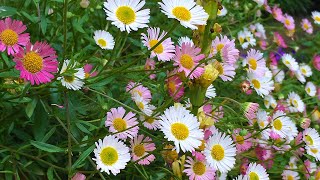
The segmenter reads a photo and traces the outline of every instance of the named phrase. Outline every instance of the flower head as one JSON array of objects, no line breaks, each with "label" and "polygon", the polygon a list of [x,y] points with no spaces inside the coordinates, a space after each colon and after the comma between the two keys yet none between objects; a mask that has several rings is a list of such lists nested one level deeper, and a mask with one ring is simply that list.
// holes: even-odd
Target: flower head
[{"label": "flower head", "polygon": [[269,175],[267,173],[265,168],[259,164],[254,163],[250,163],[247,169],[246,175],[247,177],[247,179],[254,180],[258,179],[261,180],[269,180]]},{"label": "flower head", "polygon": [[3,52],[7,49],[7,54],[10,55],[14,55],[14,54],[19,52],[19,51],[23,50],[22,47],[25,47],[30,40],[30,37],[28,33],[22,33],[28,28],[21,22],[23,21],[13,20],[9,17],[5,18],[7,19],[1,20],[0,21],[0,51]]},{"label": "flower head", "polygon": [[178,75],[174,75],[166,79],[166,85],[170,96],[176,101],[178,101],[184,94],[184,88],[183,83],[179,76]]},{"label": "flower head", "polygon": [[247,76],[248,78],[247,80],[249,81],[252,87],[256,90],[257,94],[263,97],[266,95],[268,95],[274,88],[274,81],[273,81],[271,76],[259,76],[252,72],[248,72]]},{"label": "flower head", "polygon": [[110,170],[113,175],[120,173],[120,170],[125,168],[127,164],[130,160],[129,148],[121,141],[114,136],[106,136],[103,140],[99,139],[95,144],[96,144],[96,149],[94,149],[95,158],[91,158],[95,161],[96,161],[97,167],[98,170],[99,168],[101,172],[106,172],[109,176],[110,172]]},{"label": "flower head", "polygon": [[311,96],[315,96],[317,91],[317,89],[315,85],[313,84],[315,83],[309,82],[308,81],[305,87],[305,90],[308,95]]},{"label": "flower head", "polygon": [[[66,87],[67,89],[76,90],[80,90],[83,86],[84,85],[85,73],[83,68],[76,68],[76,64],[72,64],[74,65],[70,66],[70,60],[66,59],[68,60],[65,60],[62,67],[60,71],[61,77],[56,78],[59,80],[61,80],[62,85]],[[69,69],[74,70],[76,71],[72,73],[67,73],[68,70],[71,70]],[[68,74],[65,74],[66,73]]]},{"label": "flower head", "polygon": [[143,165],[148,165],[153,161],[155,160],[155,156],[152,154],[150,153],[156,149],[155,145],[150,137],[144,137],[144,135],[138,135],[130,141],[131,147],[131,151],[132,161],[137,161],[138,164]]},{"label": "flower head", "polygon": [[316,24],[320,24],[320,12],[317,11],[313,11],[312,14],[312,18],[314,19],[314,23]]},{"label": "flower head", "polygon": [[276,43],[279,47],[286,48],[287,48],[287,46],[284,39],[278,32],[274,32],[274,42],[276,42]]},{"label": "flower head", "polygon": [[205,161],[201,160],[195,160],[190,157],[187,157],[186,164],[183,166],[185,166],[185,170],[184,171],[189,178],[189,180],[206,180],[210,177],[214,177],[215,175],[215,170],[207,165]]},{"label": "flower head", "polygon": [[306,19],[302,19],[301,24],[302,29],[309,34],[312,34],[313,32],[313,28],[311,23],[308,19],[304,18]]},{"label": "flower head", "polygon": [[285,14],[283,19],[283,23],[285,27],[289,30],[293,30],[295,29],[295,25],[293,17],[287,14]]},{"label": "flower head", "polygon": [[292,71],[297,71],[299,67],[298,63],[296,62],[295,58],[291,57],[293,56],[289,54],[284,54],[282,57],[282,62]]},{"label": "flower head", "polygon": [[104,9],[106,13],[107,17],[107,20],[109,20],[113,22],[111,23],[120,29],[120,31],[127,31],[129,34],[131,30],[136,31],[140,28],[148,27],[147,23],[149,23],[150,13],[150,9],[145,9],[141,10],[144,5],[145,5],[145,1],[143,0],[111,0],[106,1],[108,2],[104,2]]},{"label": "flower head", "polygon": [[85,78],[94,77],[99,73],[96,71],[91,72],[93,68],[93,65],[89,64],[87,64],[84,66]]},{"label": "flower head", "polygon": [[58,69],[58,65],[57,56],[55,50],[46,43],[40,42],[36,42],[33,46],[30,42],[26,45],[25,49],[21,49],[18,53],[14,54],[14,60],[16,64],[15,68],[20,71],[20,77],[30,82],[32,85],[51,82],[54,77],[53,73],[56,73]]},{"label": "flower head", "polygon": [[169,17],[167,18],[172,18],[177,20],[180,21],[181,25],[187,28],[196,29],[198,29],[196,25],[206,25],[206,22],[209,16],[205,11],[202,6],[197,5],[194,1],[195,0],[161,0],[163,1],[158,3],[161,7],[161,12],[162,12]]},{"label": "flower head", "polygon": [[108,32],[107,32],[103,30],[98,30],[94,32],[94,39],[97,45],[101,47],[103,49],[109,49],[109,50],[113,49],[115,44],[113,36]]}]

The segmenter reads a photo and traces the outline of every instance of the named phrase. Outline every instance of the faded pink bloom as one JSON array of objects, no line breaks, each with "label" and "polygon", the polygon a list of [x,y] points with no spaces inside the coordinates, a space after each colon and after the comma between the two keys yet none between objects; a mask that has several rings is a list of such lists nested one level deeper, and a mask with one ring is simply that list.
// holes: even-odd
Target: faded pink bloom
[{"label": "faded pink bloom", "polygon": [[304,18],[306,19],[302,19],[301,24],[302,29],[309,34],[312,34],[313,32],[313,28],[311,23],[308,19]]},{"label": "faded pink bloom", "polygon": [[184,88],[183,83],[179,76],[178,75],[174,75],[172,76],[167,79],[166,78],[166,83],[168,90],[170,96],[173,97],[174,100],[177,101],[184,95]]},{"label": "faded pink bloom", "polygon": [[152,59],[148,58],[146,61],[144,68],[145,69],[147,74],[151,74],[149,76],[150,79],[154,79],[156,78],[156,74],[152,74],[151,71],[149,73],[149,70],[153,70],[155,69],[155,66],[156,62]]},{"label": "faded pink bloom", "polygon": [[86,178],[86,176],[84,174],[77,172],[72,178],[71,180],[85,180]]},{"label": "faded pink bloom", "polygon": [[200,152],[196,151],[192,151],[192,155],[196,158],[197,161],[204,161],[205,159],[205,155]]},{"label": "faded pink bloom", "polygon": [[[189,180],[204,180],[208,179],[209,176],[210,178],[215,176],[215,170],[211,167],[208,166],[205,160],[201,161],[192,159],[191,157],[187,157],[187,158],[186,162],[184,166],[185,166],[185,170],[183,171],[189,178]],[[204,173],[200,175],[193,171],[195,170],[194,166],[199,164],[200,163],[205,166],[205,171]]]},{"label": "faded pink bloom", "polygon": [[91,72],[93,68],[93,65],[89,64],[87,64],[84,66],[85,78],[93,77],[97,76],[98,72],[96,71]]},{"label": "faded pink bloom", "polygon": [[301,128],[306,129],[310,126],[311,120],[308,118],[302,118],[301,122],[300,123]]},{"label": "faded pink bloom", "polygon": [[245,151],[251,148],[252,144],[252,138],[249,137],[251,137],[251,133],[248,133],[244,136],[242,136],[239,134],[241,129],[240,128],[236,128],[238,129],[235,129],[232,135],[233,139],[236,144],[237,153],[239,153],[240,155],[240,153]]},{"label": "faded pink bloom", "polygon": [[295,23],[293,17],[287,14],[285,14],[283,19],[283,23],[285,27],[289,30],[294,30],[295,28]]},{"label": "faded pink bloom", "polygon": [[7,54],[9,55],[13,55],[21,50],[23,50],[22,47],[25,47],[30,40],[30,38],[29,33],[22,33],[28,28],[21,22],[23,21],[13,20],[9,17],[5,18],[7,19],[1,20],[0,21],[0,51],[3,52],[7,49]]},{"label": "faded pink bloom", "polygon": [[282,22],[284,18],[283,15],[281,8],[277,7],[279,6],[274,6],[272,9],[272,14],[275,19],[280,22]]},{"label": "faded pink bloom", "polygon": [[131,147],[131,151],[132,161],[137,161],[138,164],[143,165],[148,165],[155,160],[155,156],[152,154],[150,153],[156,149],[155,145],[150,137],[144,137],[144,135],[138,135],[130,141]]},{"label": "faded pink bloom", "polygon": [[287,48],[287,46],[285,42],[283,37],[277,32],[274,32],[274,41],[278,46],[283,48]]},{"label": "faded pink bloom", "polygon": [[256,112],[257,112],[259,108],[259,104],[258,103],[246,102],[247,103],[243,103],[244,114],[247,119],[252,120],[256,118]]},{"label": "faded pink bloom", "polygon": [[315,55],[313,58],[313,65],[316,70],[320,71],[320,55]]},{"label": "faded pink bloom", "polygon": [[138,95],[144,99],[142,100],[148,101],[146,102],[150,102],[152,98],[150,90],[146,87],[144,87],[141,83],[137,83],[130,81],[126,87],[126,92],[129,92],[132,96],[132,97],[136,95]]}]

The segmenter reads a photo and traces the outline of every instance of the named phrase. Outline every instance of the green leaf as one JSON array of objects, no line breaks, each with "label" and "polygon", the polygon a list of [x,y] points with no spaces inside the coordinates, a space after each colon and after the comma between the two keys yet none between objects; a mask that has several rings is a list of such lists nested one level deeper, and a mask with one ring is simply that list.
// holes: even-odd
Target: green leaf
[{"label": "green leaf", "polygon": [[47,176],[48,180],[54,180],[53,175],[53,169],[54,168],[50,167],[47,172]]},{"label": "green leaf", "polygon": [[4,17],[11,16],[17,13],[17,9],[12,7],[4,6],[0,6],[0,17]]},{"label": "green leaf", "polygon": [[63,152],[66,151],[62,148],[49,144],[37,141],[35,141],[31,140],[30,143],[37,148],[44,151],[49,152]]},{"label": "green leaf", "polygon": [[72,166],[72,169],[76,169],[90,154],[94,149],[95,147],[94,143],[92,146],[91,146],[80,155],[80,156],[75,162]]},{"label": "green leaf", "polygon": [[29,117],[30,119],[33,114],[38,101],[36,98],[34,99],[29,103],[27,105],[25,110],[28,117]]},{"label": "green leaf", "polygon": [[56,130],[56,129],[55,125],[43,138],[41,141],[44,142],[48,141],[53,134]]},{"label": "green leaf", "polygon": [[41,17],[41,21],[40,24],[42,33],[45,34],[47,29],[47,20],[45,16],[44,15]]},{"label": "green leaf", "polygon": [[80,123],[76,123],[76,126],[83,132],[89,134],[91,134],[91,132],[84,126]]}]

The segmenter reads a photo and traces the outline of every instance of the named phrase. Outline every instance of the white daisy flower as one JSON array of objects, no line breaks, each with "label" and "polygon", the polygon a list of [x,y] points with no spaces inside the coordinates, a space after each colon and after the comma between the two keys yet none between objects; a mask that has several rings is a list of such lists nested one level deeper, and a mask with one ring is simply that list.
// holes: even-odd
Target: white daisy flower
[{"label": "white daisy flower", "polygon": [[288,121],[287,124],[289,127],[290,131],[289,135],[286,136],[286,138],[290,141],[292,141],[298,134],[298,130],[294,122],[292,121]]},{"label": "white daisy flower", "polygon": [[258,5],[259,7],[263,5],[264,5],[265,1],[266,0],[252,0],[255,1]]},{"label": "white daisy flower", "polygon": [[244,33],[246,41],[252,46],[256,46],[256,40],[251,32],[246,28],[244,28]]},{"label": "white daisy flower", "polygon": [[303,76],[308,77],[312,76],[312,70],[310,66],[305,64],[302,64],[299,69]]},{"label": "white daisy flower", "polygon": [[286,115],[284,112],[280,111],[277,111],[273,114],[272,119],[271,125],[272,127],[272,131],[276,133],[282,138],[289,137],[287,136],[292,136],[291,128],[290,123],[291,119],[287,116]]},{"label": "white daisy flower", "polygon": [[304,103],[301,99],[299,95],[294,92],[290,92],[288,96],[287,102],[289,106],[289,108],[288,106],[290,112],[303,112],[305,108],[305,104]]},{"label": "white daisy flower", "polygon": [[306,144],[308,146],[312,147],[316,147],[320,146],[320,137],[318,131],[313,128],[306,128],[308,129],[304,130],[303,135],[303,140]]},{"label": "white daisy flower", "polygon": [[273,109],[276,108],[277,104],[277,103],[273,96],[269,95],[266,95],[264,98],[264,104],[267,109],[271,108],[270,107],[270,105]]},{"label": "white daisy flower", "polygon": [[244,31],[240,31],[239,33],[238,31],[238,39],[240,44],[243,49],[247,49],[249,45],[248,41],[247,43],[246,41],[245,37],[246,38]]},{"label": "white daisy flower", "polygon": [[271,70],[274,77],[274,79],[276,83],[280,83],[280,85],[283,81],[285,77],[285,72],[277,67],[277,66],[270,65]]},{"label": "white daisy flower", "polygon": [[109,49],[109,50],[113,49],[115,44],[113,36],[108,32],[107,32],[103,30],[96,30],[98,31],[94,31],[94,39],[97,45],[98,45],[103,49]]},{"label": "white daisy flower", "polygon": [[259,23],[256,23],[255,26],[257,31],[259,35],[255,35],[257,36],[263,38],[261,39],[266,39],[267,38],[265,33],[265,29],[263,25]]},{"label": "white daisy flower", "polygon": [[144,126],[148,129],[152,130],[156,130],[160,128],[159,118],[157,116],[153,117],[147,116],[140,116],[140,120],[142,121]]},{"label": "white daisy flower", "polygon": [[222,10],[218,9],[217,16],[222,17],[226,15],[228,11],[227,10],[225,7],[225,6],[222,5]]},{"label": "white daisy flower", "polygon": [[269,123],[268,118],[269,118],[266,111],[259,109],[257,113],[257,123],[260,129],[264,129],[261,133],[262,138],[266,140],[269,139],[270,133],[270,128],[265,128],[267,127]]},{"label": "white daisy flower", "polygon": [[[83,80],[85,79],[85,73],[83,68],[77,68],[73,70],[77,71],[76,72],[72,74],[67,74],[57,78],[57,80],[60,80],[63,86],[64,86],[68,89],[76,90],[80,90],[83,86],[85,84]],[[65,60],[61,69],[60,74],[62,74],[66,72],[69,68],[73,69],[75,67],[75,63],[73,66],[69,66],[70,62],[70,60],[66,59],[68,60]]]},{"label": "white daisy flower", "polygon": [[306,87],[305,85],[305,90],[308,95],[311,96],[315,96],[317,91],[316,86],[311,82],[307,82]]},{"label": "white daisy flower", "polygon": [[209,165],[210,166],[217,170],[218,170],[222,173],[228,172],[230,170],[234,167],[236,159],[235,160],[236,153],[236,149],[234,143],[229,135],[223,134],[225,133],[216,132],[209,138],[206,144],[206,147],[204,151],[204,155],[206,156],[206,160]]},{"label": "white daisy flower", "polygon": [[284,170],[282,174],[283,180],[299,180],[300,178],[299,173],[294,171],[288,170]]},{"label": "white daisy flower", "polygon": [[298,161],[297,157],[293,156],[291,156],[289,161],[289,165],[287,166],[289,170],[290,169],[297,169],[297,161]]},{"label": "white daisy flower", "polygon": [[320,161],[320,145],[316,146],[306,146],[306,148],[307,154],[308,154],[314,157],[316,161]]},{"label": "white daisy flower", "polygon": [[256,74],[261,74],[265,72],[266,68],[266,62],[264,58],[263,57],[263,52],[262,54],[259,50],[251,49],[248,52],[247,50],[247,55],[245,59],[243,61],[243,66],[244,66],[248,65],[249,69],[250,70],[256,72]]},{"label": "white daisy flower", "polygon": [[132,97],[137,106],[142,112],[148,116],[151,116],[153,112],[156,108],[156,107],[150,104],[141,96],[137,94],[136,95],[132,95],[134,96]]},{"label": "white daisy flower", "polygon": [[193,39],[191,39],[187,36],[183,37],[181,37],[178,39],[178,43],[180,47],[181,47],[183,43],[190,43],[192,47],[193,45],[194,47],[194,44],[192,40]]},{"label": "white daisy flower", "polygon": [[284,54],[282,57],[282,62],[292,71],[297,71],[299,68],[299,66],[295,59],[291,56],[293,55],[288,54]]},{"label": "white daisy flower", "polygon": [[305,77],[299,69],[296,71],[294,71],[294,74],[299,81],[304,84],[306,82],[306,78]]},{"label": "white daisy flower", "polygon": [[206,97],[210,99],[216,97],[216,91],[215,87],[211,84],[207,89],[205,95]]},{"label": "white daisy flower", "polygon": [[112,21],[111,25],[112,24],[119,28],[121,32],[122,31],[127,31],[129,34],[131,30],[136,31],[140,28],[148,27],[149,20],[150,16],[150,9],[145,9],[141,10],[141,8],[145,5],[145,1],[143,0],[109,0],[106,2],[104,2],[104,9],[108,18],[106,19]]},{"label": "white daisy flower", "polygon": [[179,153],[181,147],[182,152],[192,151],[200,146],[204,137],[203,129],[199,129],[200,124],[195,116],[189,112],[186,108],[181,105],[176,105],[172,106],[165,110],[163,115],[159,116],[161,120],[160,122],[161,126],[161,130],[164,134],[166,139],[174,142],[177,152]]},{"label": "white daisy flower", "polygon": [[129,149],[124,143],[113,136],[106,136],[103,140],[99,139],[95,144],[96,144],[96,149],[94,149],[95,158],[91,158],[96,161],[98,171],[100,169],[101,172],[106,172],[109,176],[110,172],[114,175],[119,174],[121,169],[124,169],[131,158],[130,156]]},{"label": "white daisy flower", "polygon": [[250,163],[247,169],[246,174],[248,180],[269,180],[269,175],[267,173],[265,168],[259,164],[254,163]]},{"label": "white daisy flower", "polygon": [[248,75],[247,79],[250,83],[251,86],[256,90],[257,94],[263,97],[266,95],[268,95],[274,88],[274,82],[270,76],[264,76],[260,77],[258,76],[253,72],[248,72],[247,77]]},{"label": "white daisy flower", "polygon": [[314,23],[316,24],[320,24],[320,12],[317,11],[313,11],[312,14],[312,18],[314,19]]},{"label": "white daisy flower", "polygon": [[198,29],[196,25],[206,25],[206,22],[209,16],[205,11],[202,6],[197,5],[194,1],[195,0],[161,0],[163,1],[158,3],[161,7],[161,12],[162,12],[170,18],[177,19],[183,27],[194,29]]},{"label": "white daisy flower", "polygon": [[232,180],[247,180],[247,177],[241,174],[239,175],[234,179]]}]

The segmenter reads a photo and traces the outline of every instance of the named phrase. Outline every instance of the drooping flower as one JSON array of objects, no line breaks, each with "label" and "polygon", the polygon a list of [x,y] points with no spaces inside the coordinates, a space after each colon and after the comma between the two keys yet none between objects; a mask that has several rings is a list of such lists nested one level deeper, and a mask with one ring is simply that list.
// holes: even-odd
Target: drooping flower
[{"label": "drooping flower", "polygon": [[87,64],[84,66],[85,78],[94,77],[99,73],[96,71],[91,72],[93,68],[93,65],[89,64]]},{"label": "drooping flower", "polygon": [[317,11],[313,11],[312,14],[312,18],[314,19],[314,23],[316,24],[320,24],[320,12]]},{"label": "drooping flower", "polygon": [[219,72],[219,77],[224,81],[232,81],[235,76],[236,72],[235,71],[235,67],[227,63],[217,63],[218,65],[217,64],[217,69]]},{"label": "drooping flower", "polygon": [[150,137],[144,137],[144,135],[138,135],[130,141],[131,147],[131,151],[132,161],[134,161],[141,165],[148,165],[153,161],[155,160],[155,156],[152,154],[150,153],[156,149],[155,145]]},{"label": "drooping flower", "polygon": [[[158,60],[163,61],[170,61],[174,56],[175,48],[172,41],[171,42],[171,38],[170,37],[166,39],[155,48],[151,51],[151,58],[157,56]],[[161,39],[163,39],[167,32],[163,31],[160,36],[160,28],[152,28],[152,27],[147,29],[147,35],[143,33],[141,35],[143,36],[141,37],[143,45],[147,47],[148,47],[149,50],[155,46]]]},{"label": "drooping flower", "polygon": [[[70,60],[66,59],[68,60],[65,60],[62,67],[60,71],[61,76],[57,78],[57,80],[61,80],[62,85],[66,87],[67,89],[76,90],[80,90],[83,86],[84,85],[85,73],[83,68],[76,68],[76,63],[70,66]],[[75,70],[75,72],[70,74],[71,73],[65,74],[68,70]]]},{"label": "drooping flower", "polygon": [[139,126],[137,126],[138,123],[134,113],[130,112],[126,115],[125,116],[126,111],[123,107],[119,107],[117,108],[111,108],[109,112],[107,112],[107,117],[105,123],[105,127],[109,127],[109,131],[113,133],[117,133],[115,136],[120,139],[127,139],[128,136],[131,140],[133,138],[137,135],[139,128]]},{"label": "drooping flower", "polygon": [[212,167],[217,170],[218,170],[222,173],[228,172],[230,170],[234,167],[236,159],[235,160],[236,153],[236,149],[234,144],[230,136],[223,133],[217,132],[216,132],[207,140],[206,147],[204,151],[204,155],[206,156],[206,160],[210,167]]},{"label": "drooping flower", "polygon": [[283,15],[281,8],[277,7],[279,6],[274,6],[272,9],[272,14],[275,19],[280,22],[282,22],[284,18]]},{"label": "drooping flower", "polygon": [[202,129],[199,129],[200,124],[195,116],[189,112],[186,108],[181,105],[172,106],[165,110],[163,115],[159,116],[160,120],[161,128],[160,130],[164,133],[166,139],[174,142],[176,150],[179,154],[180,148],[183,152],[192,151],[200,146],[204,136]]},{"label": "drooping flower", "polygon": [[204,59],[206,55],[202,54],[198,54],[201,52],[201,49],[193,46],[192,47],[190,43],[183,43],[181,49],[177,45],[176,48],[176,55],[174,59],[174,66],[178,66],[178,72],[184,72],[185,76],[190,78],[191,79],[197,78],[201,76],[204,71],[204,67],[198,66],[200,60]]},{"label": "drooping flower", "polygon": [[148,116],[151,116],[153,112],[153,111],[156,107],[152,105],[141,96],[137,93],[135,94],[134,94],[132,98],[135,103],[140,110],[145,114]]},{"label": "drooping flower", "polygon": [[203,160],[195,160],[188,156],[185,165],[185,169],[184,171],[189,178],[189,180],[207,180],[214,177],[215,175],[215,170],[207,165],[205,161]]},{"label": "drooping flower", "polygon": [[309,34],[312,34],[313,32],[313,28],[311,23],[308,19],[304,18],[306,19],[302,19],[301,24],[302,29]]},{"label": "drooping flower", "polygon": [[106,2],[104,2],[104,9],[106,13],[107,17],[106,19],[112,21],[111,25],[112,24],[119,28],[121,32],[122,31],[127,31],[129,34],[131,30],[136,31],[140,28],[148,27],[149,20],[150,16],[150,9],[145,9],[141,10],[144,5],[145,5],[145,1],[143,0],[109,0]]},{"label": "drooping flower", "polygon": [[0,20],[0,51],[3,52],[7,49],[7,54],[9,55],[13,55],[18,52],[24,49],[21,48],[24,47],[28,44],[29,40],[30,42],[30,37],[28,33],[22,33],[28,28],[21,22],[23,21],[13,20],[9,17],[8,17],[3,20]]},{"label": "drooping flower", "polygon": [[143,121],[144,128],[145,126],[148,129],[152,130],[156,130],[160,128],[160,125],[159,120],[157,116],[156,117],[144,116],[140,116],[140,120]]},{"label": "drooping flower", "polygon": [[206,22],[209,16],[205,11],[202,6],[198,5],[193,1],[195,0],[178,0],[180,1],[174,0],[161,0],[163,1],[158,3],[161,7],[161,12],[162,12],[169,17],[167,18],[172,18],[178,20],[182,26],[192,29],[198,29],[196,25],[206,25]]},{"label": "drooping flower", "polygon": [[116,175],[121,172],[120,171],[120,170],[125,168],[130,159],[129,149],[124,143],[114,136],[106,136],[103,140],[99,139],[95,144],[96,144],[96,149],[94,149],[95,158],[91,158],[96,162],[98,171],[100,169],[101,172],[105,172],[109,175],[111,170],[112,175]]},{"label": "drooping flower", "polygon": [[55,50],[46,43],[40,42],[36,42],[33,46],[30,42],[26,45],[25,49],[21,49],[18,53],[14,54],[14,60],[16,64],[15,68],[20,71],[20,78],[30,81],[31,85],[51,82],[54,77],[53,73],[56,73],[58,69],[58,65],[57,56]]},{"label": "drooping flower", "polygon": [[94,39],[97,45],[101,47],[103,49],[109,49],[109,50],[113,49],[115,44],[113,36],[108,32],[103,30],[96,30],[98,31],[94,31]]}]

